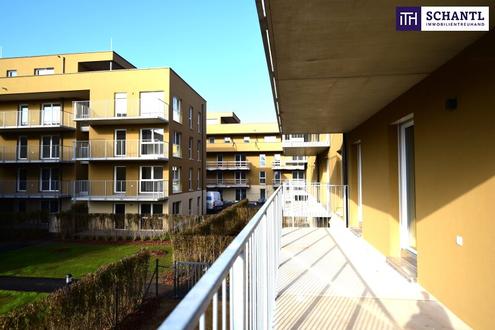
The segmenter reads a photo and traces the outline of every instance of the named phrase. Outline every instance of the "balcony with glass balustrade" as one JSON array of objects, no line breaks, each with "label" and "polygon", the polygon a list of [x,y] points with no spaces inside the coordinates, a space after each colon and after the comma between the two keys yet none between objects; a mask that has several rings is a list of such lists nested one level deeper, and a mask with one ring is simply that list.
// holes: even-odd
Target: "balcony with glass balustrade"
[{"label": "balcony with glass balustrade", "polygon": [[76,125],[73,119],[73,114],[63,110],[60,104],[42,104],[41,109],[30,109],[26,106],[21,105],[18,109],[14,109],[0,112],[0,131],[17,131],[22,130],[23,132],[42,131],[70,131],[76,129]]},{"label": "balcony with glass balustrade", "polygon": [[125,160],[168,160],[168,142],[160,141],[132,140],[91,140],[89,141],[76,141],[74,147],[74,159],[81,161],[102,161]]},{"label": "balcony with glass balustrade", "polygon": [[112,100],[93,100],[73,101],[74,115],[74,121],[86,122],[92,125],[138,124],[160,124],[168,122],[168,104],[162,98],[154,97],[144,97],[142,92],[141,97],[130,99],[124,98]]},{"label": "balcony with glass balustrade", "polygon": [[150,180],[75,180],[73,186],[73,200],[78,201],[160,201],[168,198],[168,180]]}]

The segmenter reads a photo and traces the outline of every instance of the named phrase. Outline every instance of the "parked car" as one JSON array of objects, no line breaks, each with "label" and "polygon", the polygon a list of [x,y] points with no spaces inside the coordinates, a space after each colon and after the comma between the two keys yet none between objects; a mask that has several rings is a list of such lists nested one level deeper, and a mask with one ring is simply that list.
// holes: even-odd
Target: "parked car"
[{"label": "parked car", "polygon": [[207,211],[214,211],[223,208],[224,204],[221,197],[220,193],[216,191],[211,191],[207,192],[207,201],[206,199],[207,207]]}]

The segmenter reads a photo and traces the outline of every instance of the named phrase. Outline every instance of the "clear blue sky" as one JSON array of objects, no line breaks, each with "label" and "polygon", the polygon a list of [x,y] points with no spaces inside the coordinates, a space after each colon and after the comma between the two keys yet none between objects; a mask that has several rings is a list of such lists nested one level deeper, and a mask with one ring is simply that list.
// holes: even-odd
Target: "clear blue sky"
[{"label": "clear blue sky", "polygon": [[275,121],[275,114],[255,4],[254,0],[73,0],[1,0],[0,41],[4,57],[105,50],[110,50],[110,37],[113,41],[113,49],[138,67],[171,67],[208,101],[208,111],[235,111],[244,122]]}]

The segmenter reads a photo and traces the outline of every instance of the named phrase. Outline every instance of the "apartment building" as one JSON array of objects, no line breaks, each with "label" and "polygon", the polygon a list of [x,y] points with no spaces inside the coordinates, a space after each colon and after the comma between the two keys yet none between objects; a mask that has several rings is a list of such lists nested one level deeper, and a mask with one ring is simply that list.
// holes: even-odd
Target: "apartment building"
[{"label": "apartment building", "polygon": [[[272,0],[257,0],[257,6],[276,110],[281,130],[285,134],[301,132],[316,133],[329,131],[343,133],[341,154],[343,180],[350,190],[348,226],[361,232],[363,239],[384,255],[401,274],[420,284],[474,329],[492,329],[494,325],[492,314],[495,304],[495,287],[492,280],[495,262],[493,214],[492,203],[495,192],[494,168],[495,156],[491,144],[495,137],[493,54],[495,50],[495,32],[397,32],[395,25],[395,5],[365,1],[358,7],[332,2],[322,2],[305,5]],[[306,26],[295,32],[287,26]],[[421,6],[419,1],[411,1],[409,6]],[[338,24],[345,21],[357,28]],[[491,5],[487,0],[475,5]],[[325,164],[318,167],[324,171]]]},{"label": "apartment building", "polygon": [[299,180],[304,181],[313,177],[315,156],[318,151],[324,151],[329,149],[329,140],[309,147],[307,140],[311,138],[307,135],[294,135],[283,137],[280,133],[276,123],[242,123],[234,112],[209,112],[207,116],[207,190],[212,191],[219,191],[225,201],[238,201],[246,198],[252,201],[265,200],[285,180]]},{"label": "apartment building", "polygon": [[205,173],[206,101],[178,75],[171,68],[138,69],[114,51],[65,54],[0,59],[0,202],[3,210],[24,212],[42,210],[54,213],[68,209],[75,203],[87,203],[89,213],[140,214],[200,214],[204,213]]}]

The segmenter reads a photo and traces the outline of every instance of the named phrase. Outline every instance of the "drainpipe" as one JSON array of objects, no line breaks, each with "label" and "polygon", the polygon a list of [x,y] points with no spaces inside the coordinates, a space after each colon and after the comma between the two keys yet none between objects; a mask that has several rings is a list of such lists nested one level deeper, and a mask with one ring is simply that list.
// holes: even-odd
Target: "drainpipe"
[{"label": "drainpipe", "polygon": [[[348,133],[343,133],[343,137],[342,160],[342,167],[343,169],[342,174],[343,180],[343,184],[348,187],[348,162],[347,158],[348,140]],[[345,200],[346,207],[345,208],[346,228],[350,227],[349,226],[349,187],[345,192],[346,197]]]}]

